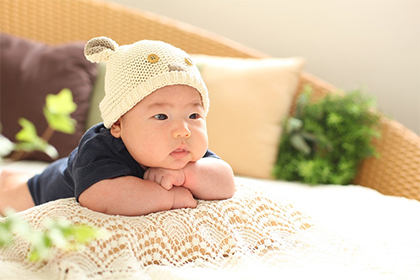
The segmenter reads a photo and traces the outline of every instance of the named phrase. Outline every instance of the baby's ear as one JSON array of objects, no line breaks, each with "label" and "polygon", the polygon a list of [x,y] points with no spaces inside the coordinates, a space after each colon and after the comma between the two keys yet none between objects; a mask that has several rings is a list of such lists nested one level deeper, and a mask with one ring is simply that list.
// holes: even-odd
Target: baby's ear
[{"label": "baby's ear", "polygon": [[115,137],[116,138],[120,138],[121,136],[121,124],[119,119],[118,121],[117,121],[113,124],[112,125],[110,129],[110,131],[111,135]]},{"label": "baby's ear", "polygon": [[107,61],[115,52],[118,48],[119,46],[116,42],[109,38],[105,37],[96,37],[98,38],[94,38],[87,42],[84,49],[84,53],[86,57],[89,61],[98,63],[101,62]]}]

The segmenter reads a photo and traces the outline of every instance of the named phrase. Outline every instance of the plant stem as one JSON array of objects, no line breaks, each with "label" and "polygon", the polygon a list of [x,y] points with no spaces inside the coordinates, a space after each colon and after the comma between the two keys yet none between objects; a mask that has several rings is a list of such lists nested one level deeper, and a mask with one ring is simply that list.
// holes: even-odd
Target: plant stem
[{"label": "plant stem", "polygon": [[42,135],[41,138],[47,142],[48,142],[52,135],[53,135],[54,131],[54,129],[49,126],[47,128]]},{"label": "plant stem", "polygon": [[20,150],[12,152],[11,156],[9,157],[13,160],[16,161],[20,160],[24,158],[25,154],[27,154],[26,152],[22,150]]},{"label": "plant stem", "polygon": [[[34,151],[27,152],[23,150],[19,150],[14,152],[13,152],[11,156],[10,157],[11,159],[16,161],[25,159],[26,158],[30,156],[33,152]],[[48,126],[41,136],[41,139],[45,140],[47,143],[49,140],[52,136],[54,132],[54,129],[49,126]]]}]

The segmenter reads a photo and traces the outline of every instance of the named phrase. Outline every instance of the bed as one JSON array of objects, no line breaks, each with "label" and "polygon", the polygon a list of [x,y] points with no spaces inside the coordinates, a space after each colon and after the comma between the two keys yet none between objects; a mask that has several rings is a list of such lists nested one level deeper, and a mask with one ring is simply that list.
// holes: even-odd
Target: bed
[{"label": "bed", "polygon": [[[179,209],[137,217],[114,216],[97,213],[82,207],[72,199],[57,200],[17,214],[38,228],[44,228],[44,220],[64,217],[74,223],[86,224],[105,229],[107,237],[90,242],[83,251],[65,252],[54,250],[49,261],[34,263],[26,261],[29,244],[18,238],[14,245],[0,250],[0,279],[215,279],[251,279],[272,278],[301,279],[308,276],[317,279],[419,279],[420,275],[420,151],[420,137],[397,122],[381,116],[381,138],[374,141],[381,157],[366,159],[361,165],[353,184],[348,186],[330,185],[311,186],[295,182],[276,181],[271,178],[270,171],[278,151],[278,143],[284,118],[293,112],[298,95],[306,85],[312,86],[316,99],[329,94],[339,94],[338,88],[304,71],[304,58],[271,58],[262,53],[201,29],[157,15],[107,2],[94,0],[0,0],[0,28],[3,43],[9,40],[22,48],[22,52],[7,55],[8,59],[21,60],[35,49],[42,49],[43,65],[56,65],[71,52],[82,48],[85,41],[98,36],[109,36],[121,45],[147,38],[166,41],[191,53],[196,64],[203,67],[203,77],[209,86],[211,105],[208,122],[210,147],[231,164],[235,172],[236,193],[232,199],[221,201],[199,201],[197,209]],[[78,121],[76,134],[54,136],[50,141],[58,146],[60,155],[68,153],[86,128],[100,120],[97,105],[103,93],[103,64],[97,67],[77,61],[71,69],[49,73],[46,77],[30,76],[34,83],[19,96],[2,97],[2,101],[28,99],[29,105],[15,104],[11,113],[22,114],[44,100],[32,92],[38,90],[58,91],[64,85],[72,89],[79,108],[75,117]],[[30,161],[4,161],[0,163],[0,170],[11,169],[39,172],[46,166],[44,155],[37,155]],[[2,115],[3,133],[16,134],[16,128]],[[241,146],[256,148],[251,158],[245,157]],[[255,89],[261,90],[265,96],[256,98]],[[240,92],[240,96],[227,96],[226,92]],[[10,80],[3,78],[1,83],[3,87]],[[242,127],[235,115],[247,125]]]}]

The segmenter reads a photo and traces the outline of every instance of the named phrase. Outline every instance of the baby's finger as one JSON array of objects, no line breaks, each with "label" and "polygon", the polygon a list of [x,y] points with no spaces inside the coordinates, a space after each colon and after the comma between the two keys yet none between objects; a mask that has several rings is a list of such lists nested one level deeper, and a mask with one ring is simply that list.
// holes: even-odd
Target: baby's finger
[{"label": "baby's finger", "polygon": [[166,189],[169,190],[173,187],[172,181],[170,177],[171,176],[165,176],[161,179],[160,184],[161,186]]},{"label": "baby's finger", "polygon": [[149,175],[149,172],[150,174],[149,170],[150,169],[146,170],[144,174],[143,175],[143,179],[146,180],[150,180],[148,179]]},{"label": "baby's finger", "polygon": [[155,177],[153,173],[152,171],[151,173],[151,169],[147,169],[144,174],[143,177],[144,180],[153,181],[154,181]]}]

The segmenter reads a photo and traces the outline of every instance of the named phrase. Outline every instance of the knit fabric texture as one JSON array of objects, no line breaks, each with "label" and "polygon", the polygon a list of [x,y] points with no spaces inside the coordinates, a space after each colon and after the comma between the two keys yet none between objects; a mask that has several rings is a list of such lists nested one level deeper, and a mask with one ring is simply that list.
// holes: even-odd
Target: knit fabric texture
[{"label": "knit fabric texture", "polygon": [[165,86],[181,84],[190,86],[198,90],[201,96],[203,107],[207,115],[209,107],[209,102],[208,91],[199,71],[188,54],[182,50],[171,45],[160,41],[142,40],[130,45],[119,46],[116,42],[109,38],[105,37],[97,37],[89,41],[85,47],[85,55],[88,60],[92,62],[106,62],[105,87],[105,96],[99,105],[102,117],[105,127],[110,128],[118,119],[132,108],[139,102],[154,91]]}]

